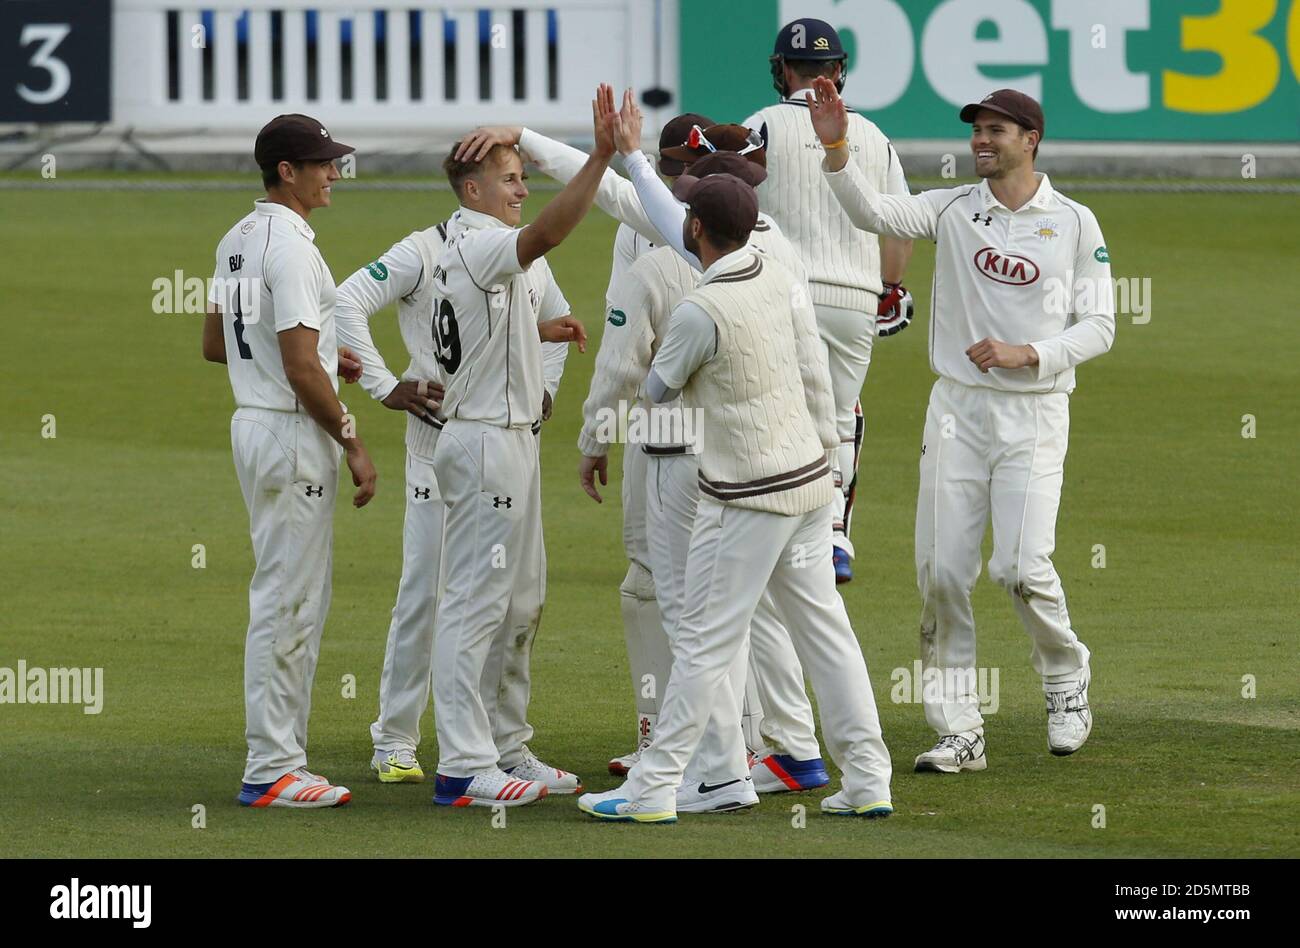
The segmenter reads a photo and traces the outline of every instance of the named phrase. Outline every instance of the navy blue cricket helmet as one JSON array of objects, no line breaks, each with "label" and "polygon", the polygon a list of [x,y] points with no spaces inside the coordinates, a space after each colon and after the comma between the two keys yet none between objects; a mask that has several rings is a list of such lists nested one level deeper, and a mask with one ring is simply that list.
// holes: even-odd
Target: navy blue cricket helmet
[{"label": "navy blue cricket helmet", "polygon": [[787,61],[841,61],[840,75],[836,85],[839,92],[843,91],[847,66],[847,56],[837,31],[827,22],[813,18],[802,18],[793,21],[782,27],[777,36],[773,55],[769,58],[774,87],[783,97],[790,95],[784,77],[784,66]]}]

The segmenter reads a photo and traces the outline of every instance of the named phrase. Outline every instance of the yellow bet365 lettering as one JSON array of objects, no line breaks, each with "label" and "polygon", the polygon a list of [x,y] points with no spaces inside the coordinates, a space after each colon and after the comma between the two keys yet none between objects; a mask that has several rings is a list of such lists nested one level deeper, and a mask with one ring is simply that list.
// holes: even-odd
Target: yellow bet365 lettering
[{"label": "yellow bet365 lettering", "polygon": [[[1165,107],[1175,111],[1202,114],[1224,114],[1248,110],[1267,100],[1277,87],[1281,72],[1280,57],[1273,45],[1257,34],[1272,20],[1277,8],[1277,0],[1223,0],[1217,13],[1202,17],[1185,17],[1182,21],[1182,50],[1187,51],[1210,51],[1222,57],[1222,69],[1213,76],[1198,76],[1167,70],[1163,74]],[[1293,34],[1291,47],[1299,46]],[[1292,25],[1296,22],[1293,10]]]},{"label": "yellow bet365 lettering", "polygon": [[1294,76],[1300,83],[1300,2],[1293,2],[1290,12],[1287,30],[1287,40],[1288,54]]}]

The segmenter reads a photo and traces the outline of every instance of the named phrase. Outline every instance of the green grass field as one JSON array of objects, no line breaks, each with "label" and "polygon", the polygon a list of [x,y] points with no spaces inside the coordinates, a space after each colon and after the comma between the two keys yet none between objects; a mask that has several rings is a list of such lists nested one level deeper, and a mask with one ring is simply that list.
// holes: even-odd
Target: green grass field
[{"label": "green grass field", "polygon": [[[493,829],[490,812],[435,809],[431,784],[380,786],[366,769],[384,640],[400,568],[404,420],[351,389],[345,394],[380,469],[379,496],[361,512],[341,501],[336,520],[334,597],[315,683],[310,764],[353,790],[351,806],[325,812],[245,811],[234,804],[244,758],[241,674],[251,550],[228,443],[232,399],[224,369],[201,361],[199,316],[153,314],[151,281],[174,272],[209,277],[215,243],[257,195],[249,193],[3,192],[3,318],[17,370],[5,385],[0,426],[0,567],[7,599],[0,625],[0,667],[103,666],[106,696],[97,717],[71,706],[0,704],[0,847],[7,856],[1300,856],[1300,663],[1297,656],[1297,346],[1296,196],[1085,195],[1103,224],[1117,277],[1150,277],[1154,309],[1146,325],[1122,316],[1113,352],[1080,370],[1056,558],[1077,630],[1093,651],[1094,736],[1080,754],[1061,760],[1046,754],[1044,706],[1025,638],[1003,593],[983,577],[976,591],[981,665],[1001,668],[1001,707],[988,723],[990,770],[950,779],[911,774],[911,758],[933,742],[919,705],[890,702],[890,671],[918,657],[912,538],[919,439],[931,375],[924,352],[932,247],[918,245],[908,282],[917,296],[918,320],[910,332],[878,342],[864,398],[869,423],[855,531],[858,577],[844,592],[867,657],[895,765],[895,818],[869,823],[820,817],[817,794],[765,798],[758,810],[730,817],[685,817],[672,828],[593,824],[566,797],[510,812],[506,829]],[[605,760],[632,747],[634,719],[616,591],[624,572],[617,499],[598,508],[578,488],[574,441],[594,355],[574,353],[542,445],[550,595],[534,658],[534,750],[605,790]],[[410,231],[445,218],[451,195],[353,191],[342,183],[332,208],[312,216],[319,244],[338,281]],[[550,260],[575,312],[598,337],[614,224],[596,211]],[[376,319],[376,335],[394,368],[406,363],[392,312]],[[437,756],[430,715],[421,757],[430,773]],[[193,544],[206,546],[206,569],[191,568]],[[191,828],[193,805],[206,806],[206,829]],[[806,829],[792,826],[794,804],[808,807]],[[43,415],[55,415],[57,438],[42,438]],[[346,674],[356,675],[356,699],[341,696]],[[1105,545],[1106,568],[1092,568],[1095,544]],[[1256,437],[1242,437],[1245,414],[1255,416]],[[1256,697],[1242,697],[1245,675],[1255,676]],[[1093,828],[1095,805],[1105,806],[1105,828]]]}]

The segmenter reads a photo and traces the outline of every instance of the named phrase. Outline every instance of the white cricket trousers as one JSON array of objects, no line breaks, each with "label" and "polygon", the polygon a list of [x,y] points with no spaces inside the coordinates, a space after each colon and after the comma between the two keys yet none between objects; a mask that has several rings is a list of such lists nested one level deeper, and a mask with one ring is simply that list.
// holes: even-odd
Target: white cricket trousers
[{"label": "white cricket trousers", "polygon": [[1069,430],[1069,401],[1066,393],[1030,394],[966,386],[941,377],[932,388],[925,425],[915,532],[918,584],[922,600],[920,639],[923,668],[943,669],[943,699],[924,688],[926,720],[941,736],[983,727],[976,690],[976,644],[971,592],[980,572],[982,539],[991,514],[994,549],[989,564],[989,577],[1006,589],[1030,639],[1032,667],[1050,683],[1072,679],[1088,662],[1089,652],[1072,630],[1061,583],[1051,561]]},{"label": "white cricket trousers", "polygon": [[421,739],[420,721],[429,705],[432,684],[435,616],[438,598],[445,511],[431,459],[422,458],[408,450],[406,460],[406,495],[403,534],[403,567],[389,628],[379,690],[380,702],[379,715],[369,728],[375,751],[417,750]]},{"label": "white cricket trousers", "polygon": [[620,600],[627,653],[637,712],[639,737],[651,735],[658,714],[661,694],[671,667],[671,652],[659,608],[647,538],[646,484],[647,457],[638,444],[625,444],[623,452],[621,494],[623,509],[623,542],[629,564],[627,573],[620,587]]},{"label": "white cricket trousers", "polygon": [[675,792],[706,727],[719,690],[725,688],[729,671],[745,644],[753,613],[766,588],[776,607],[789,621],[793,645],[817,695],[828,753],[843,773],[843,790],[855,806],[890,799],[891,767],[865,662],[833,578],[830,535],[831,504],[799,516],[786,516],[723,505],[701,496],[688,556],[685,606],[676,628],[674,663],[665,694],[656,738],[631,770],[624,788],[628,797],[656,809],[675,810]]},{"label": "white cricket trousers", "polygon": [[241,407],[232,415],[231,438],[234,463],[248,513],[255,566],[249,589],[249,621],[245,649],[244,685],[248,752],[243,781],[252,784],[272,783],[289,771],[306,765],[307,728],[313,680],[331,595],[332,529],[341,449],[310,416],[300,413]]},{"label": "white cricket trousers", "polygon": [[[804,688],[803,672],[789,635],[769,595],[764,589],[751,619],[749,641],[741,648],[719,693],[708,724],[685,775],[688,782],[721,783],[748,775],[746,743],[803,760],[820,757],[812,709]],[[689,551],[699,502],[698,459],[693,455],[650,455],[646,481],[648,533],[652,563],[666,633],[672,638],[685,605]],[[757,718],[757,728],[747,727],[746,718]],[[739,731],[728,724],[738,719],[743,723]]]},{"label": "white cricket trousers", "polygon": [[859,398],[867,375],[876,334],[877,317],[874,311],[867,313],[816,304],[815,309],[820,336],[826,346],[840,446],[832,455],[832,473],[837,489],[833,504],[834,545],[854,556],[854,547],[849,537],[852,521],[853,503],[865,424],[859,404]]},{"label": "white cricket trousers", "polygon": [[[437,773],[453,777],[468,777],[500,767],[506,769],[522,762],[522,745],[532,734],[521,712],[527,703],[527,686],[523,690],[523,703],[499,701],[506,668],[525,666],[540,619],[544,588],[544,570],[527,569],[525,559],[536,557],[542,546],[540,486],[537,437],[529,430],[454,419],[447,422],[434,451],[434,468],[446,507],[442,563],[444,593],[435,618],[434,705],[440,756]],[[502,755],[500,747],[513,747],[514,760]]]}]

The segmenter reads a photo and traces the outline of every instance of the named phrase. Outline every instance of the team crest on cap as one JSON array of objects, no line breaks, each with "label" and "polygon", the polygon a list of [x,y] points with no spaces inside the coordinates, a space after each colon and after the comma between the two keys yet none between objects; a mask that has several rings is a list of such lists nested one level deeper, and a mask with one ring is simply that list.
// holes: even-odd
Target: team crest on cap
[{"label": "team crest on cap", "polygon": [[320,130],[321,136],[326,138],[330,137],[328,132],[323,126]]},{"label": "team crest on cap", "polygon": [[816,50],[829,50],[830,46],[828,39],[825,37],[818,37],[813,44],[813,48]]},{"label": "team crest on cap", "polygon": [[1056,228],[1056,223],[1053,219],[1046,218],[1036,221],[1034,235],[1042,242],[1046,242],[1054,239],[1058,237],[1059,233]]}]

